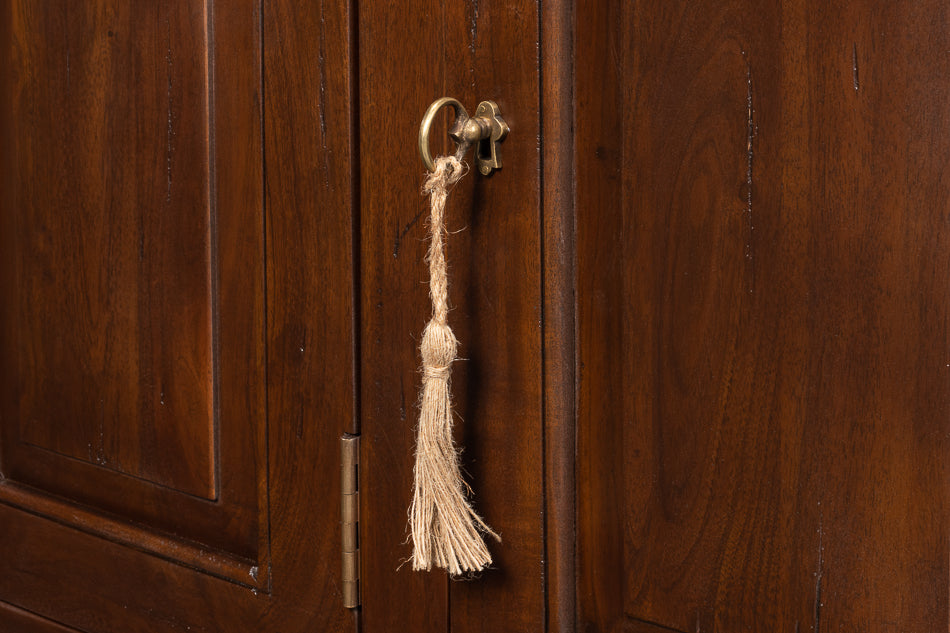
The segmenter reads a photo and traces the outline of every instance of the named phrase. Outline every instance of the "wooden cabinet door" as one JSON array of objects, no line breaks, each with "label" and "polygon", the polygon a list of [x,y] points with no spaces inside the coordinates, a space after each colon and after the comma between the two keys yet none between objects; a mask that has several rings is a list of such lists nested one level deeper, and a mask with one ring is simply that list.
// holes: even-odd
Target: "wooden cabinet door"
[{"label": "wooden cabinet door", "polygon": [[[537,630],[572,627],[572,404],[569,8],[566,3],[502,2],[441,3],[242,1],[86,2],[5,0],[0,18],[2,69],[0,191],[0,630],[11,631],[157,632],[164,631],[351,631],[425,631]],[[475,505],[504,540],[491,546],[495,565],[472,582],[450,582],[443,572],[414,573],[407,566],[406,520],[411,491],[418,374],[417,340],[431,310],[426,288],[424,170],[415,148],[417,126],[429,103],[453,95],[473,111],[479,100],[495,99],[512,129],[502,149],[504,168],[489,179],[471,172],[452,193],[448,210],[451,323],[462,343],[453,383],[464,468],[475,488]],[[339,516],[339,436],[361,433],[362,610],[342,608]],[[450,150],[442,119],[433,135],[433,153]],[[542,151],[540,136],[560,151]]]},{"label": "wooden cabinet door", "polygon": [[[529,631],[940,630],[947,621],[947,275],[944,95],[948,10],[937,2],[777,2],[591,3],[475,0],[465,3],[172,1],[145,3],[4,0],[0,32],[0,631]],[[403,568],[418,380],[417,338],[428,317],[422,167],[415,155],[416,126],[429,103],[441,96],[496,101],[511,127],[500,172],[487,179],[469,173],[448,201],[451,323],[462,343],[452,382],[465,467],[479,512],[502,536],[493,567],[468,583]],[[340,596],[339,436],[361,434],[361,609],[344,610]],[[450,151],[442,121],[432,151]]]},{"label": "wooden cabinet door", "polygon": [[578,618],[581,631],[702,632],[946,631],[948,620],[950,344],[950,249],[947,104],[950,9],[939,1],[617,2],[577,14],[578,474]]},{"label": "wooden cabinet door", "polygon": [[[572,626],[571,617],[558,612],[571,602],[573,576],[554,561],[571,561],[556,548],[572,546],[572,405],[572,361],[570,279],[570,94],[565,59],[570,33],[566,3],[539,3],[534,0],[387,3],[359,1],[360,327],[361,355],[362,486],[363,628],[367,633],[402,631],[540,631]],[[412,553],[405,541],[420,374],[419,337],[431,313],[425,260],[428,204],[419,192],[425,171],[415,149],[419,122],[430,103],[443,96],[455,97],[472,113],[480,100],[494,99],[512,130],[500,148],[504,167],[486,179],[473,168],[449,194],[446,219],[451,325],[461,343],[452,378],[457,440],[463,445],[462,466],[474,489],[474,506],[503,540],[488,545],[495,563],[473,580],[452,582],[443,572],[415,573],[401,565]],[[431,136],[432,155],[454,152],[440,116]]]},{"label": "wooden cabinet door", "polygon": [[[339,436],[354,425],[354,353],[348,102],[320,103],[343,123],[331,129],[283,115],[309,113],[322,88],[348,95],[348,12],[335,4],[315,13],[293,12],[289,3],[225,2],[24,2],[8,0],[0,13],[0,56],[2,69],[0,187],[0,631],[343,631],[355,629],[354,615],[340,606]],[[340,51],[327,60],[326,77],[299,90],[293,61],[312,52],[277,48],[294,75],[266,74],[263,42],[290,28],[319,25],[327,45]],[[315,177],[310,166],[329,152],[342,161],[336,172]]]}]

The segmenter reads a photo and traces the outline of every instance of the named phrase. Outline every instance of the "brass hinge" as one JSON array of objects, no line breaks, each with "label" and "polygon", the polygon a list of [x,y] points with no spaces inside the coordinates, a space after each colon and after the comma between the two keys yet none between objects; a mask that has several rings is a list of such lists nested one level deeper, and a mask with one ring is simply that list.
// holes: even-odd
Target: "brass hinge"
[{"label": "brass hinge", "polygon": [[342,515],[341,524],[342,546],[342,590],[344,606],[348,608],[356,608],[360,606],[360,559],[359,536],[359,436],[346,434],[341,437],[341,482],[342,502],[341,507]]}]

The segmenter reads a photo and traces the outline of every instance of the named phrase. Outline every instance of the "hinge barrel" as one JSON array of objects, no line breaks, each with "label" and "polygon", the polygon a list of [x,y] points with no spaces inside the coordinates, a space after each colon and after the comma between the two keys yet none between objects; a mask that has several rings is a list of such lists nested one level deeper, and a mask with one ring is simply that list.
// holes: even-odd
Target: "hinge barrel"
[{"label": "hinge barrel", "polygon": [[360,604],[360,560],[359,537],[359,436],[347,434],[341,437],[341,528],[342,562],[342,590],[344,606],[348,608],[357,608]]}]

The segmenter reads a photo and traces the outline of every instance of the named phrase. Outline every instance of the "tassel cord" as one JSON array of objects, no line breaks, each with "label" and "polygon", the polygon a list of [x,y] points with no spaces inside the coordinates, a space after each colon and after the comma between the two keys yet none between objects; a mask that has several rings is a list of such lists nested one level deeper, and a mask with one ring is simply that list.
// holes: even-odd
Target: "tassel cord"
[{"label": "tassel cord", "polygon": [[458,343],[447,323],[448,309],[448,283],[443,239],[445,206],[449,188],[464,175],[464,166],[457,157],[440,157],[435,162],[435,169],[426,180],[422,193],[429,194],[431,207],[430,228],[431,237],[428,254],[432,316],[424,331],[420,348],[423,364],[423,376],[414,473],[414,490],[410,516],[410,529],[413,542],[413,570],[429,570],[434,565],[445,569],[452,575],[480,571],[493,561],[483,540],[483,533],[501,540],[471,507],[465,495],[465,486],[458,464],[458,453],[452,437],[453,418],[450,388],[451,366],[456,356]]}]

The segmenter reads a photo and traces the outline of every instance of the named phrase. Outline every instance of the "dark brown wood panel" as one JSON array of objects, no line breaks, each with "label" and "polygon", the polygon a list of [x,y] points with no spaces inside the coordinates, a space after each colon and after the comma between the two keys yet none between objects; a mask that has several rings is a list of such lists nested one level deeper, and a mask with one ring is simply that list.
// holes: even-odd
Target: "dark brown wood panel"
[{"label": "dark brown wood panel", "polygon": [[574,631],[576,620],[576,511],[575,488],[576,424],[575,253],[575,197],[574,112],[575,56],[573,3],[568,1],[540,3],[540,59],[541,185],[540,200],[543,274],[542,278],[543,384],[545,555],[544,584],[546,599],[545,631],[564,633]]},{"label": "dark brown wood panel", "polygon": [[[416,158],[415,134],[426,107],[446,90],[442,25],[446,23],[445,12],[462,10],[434,0],[406,6],[384,5],[371,1],[358,2],[359,36],[360,252],[361,482],[362,627],[368,633],[395,631],[446,631],[448,626],[448,584],[443,573],[416,573],[411,570],[407,511],[412,492],[412,465],[419,361],[416,348],[427,314],[426,267],[422,264],[425,248],[426,205],[419,192],[425,169]],[[450,267],[457,272],[461,253],[459,240],[453,239],[446,244]],[[448,209],[451,230],[459,228],[456,205]],[[432,147],[433,155],[445,153],[445,141],[437,141]],[[457,372],[452,383],[456,396],[462,382]],[[451,289],[450,299],[454,306],[458,295]],[[459,279],[452,278],[452,289],[458,289]]]},{"label": "dark brown wood panel", "polygon": [[[538,37],[537,3],[483,1],[466,3],[418,2],[409,7],[363,2],[360,7],[360,49],[362,375],[364,624],[365,631],[540,630],[544,624],[541,384],[541,264]],[[447,215],[451,324],[460,341],[460,360],[453,369],[453,394],[458,416],[456,438],[464,448],[463,465],[473,487],[475,507],[504,540],[489,545],[496,564],[473,582],[448,582],[443,572],[417,573],[400,564],[412,554],[407,538],[407,507],[411,499],[414,434],[419,382],[418,339],[430,313],[425,262],[427,206],[419,192],[425,171],[415,149],[418,125],[429,103],[442,96],[455,96],[471,111],[483,98],[497,101],[512,130],[502,148],[504,169],[487,179],[473,172],[464,178],[449,197]],[[433,132],[432,153],[445,153],[450,146],[442,125]]]},{"label": "dark brown wood panel", "polygon": [[597,2],[581,14],[575,14],[575,72],[574,76],[576,183],[576,243],[577,393],[576,514],[577,615],[580,631],[610,631],[623,617],[623,562],[623,507],[614,497],[622,488],[620,467],[624,421],[618,398],[625,391],[618,350],[623,349],[621,303],[616,290],[622,286],[622,249],[620,243],[624,215],[622,173],[624,133],[620,133],[624,109],[623,30],[618,26],[622,13],[623,2]]},{"label": "dark brown wood panel", "polygon": [[[943,157],[950,148],[950,133],[939,122],[950,84],[947,80],[948,9],[938,2],[850,3],[784,2],[773,7],[745,2],[642,5],[612,3],[578,17],[578,305],[580,358],[578,487],[579,625],[584,631],[653,630],[645,622],[679,631],[942,630],[948,620],[947,414],[950,398],[947,356],[948,192]],[[607,67],[605,83],[579,70]]]},{"label": "dark brown wood panel", "polygon": [[[264,68],[267,228],[269,467],[270,514],[274,602],[261,631],[356,631],[357,614],[342,607],[340,515],[340,436],[352,430],[356,414],[354,321],[355,315],[353,241],[354,237],[353,174],[350,167],[355,131],[351,126],[351,99],[355,54],[351,47],[352,5],[331,0],[303,3],[292,0],[269,0],[264,6]],[[280,607],[292,613],[279,614]]]},{"label": "dark brown wood panel", "polygon": [[816,81],[807,112],[813,122],[807,148],[814,155],[819,147],[829,157],[810,161],[808,176],[815,208],[807,254],[814,267],[807,322],[816,342],[810,360],[814,363],[806,400],[814,409],[812,516],[818,515],[820,608],[816,613],[823,627],[862,628],[889,627],[895,630],[939,630],[950,622],[950,485],[948,431],[950,388],[947,281],[950,276],[949,190],[946,156],[950,150],[950,131],[942,123],[950,87],[950,7],[940,2],[855,3],[824,8],[823,28],[812,30],[807,66]]},{"label": "dark brown wood panel", "polygon": [[[488,2],[482,0],[468,3],[461,14],[449,14],[442,31],[446,32],[445,94],[455,94],[472,111],[481,99],[495,99],[513,131],[503,144],[504,169],[486,179],[474,170],[450,197],[449,231],[448,251],[453,312],[450,318],[462,345],[454,377],[465,468],[470,475],[478,509],[503,538],[502,544],[490,543],[494,570],[485,571],[475,582],[450,582],[450,630],[459,633],[493,630],[539,631],[544,628],[545,608],[543,525],[544,489],[542,382],[542,230],[539,138],[541,133],[539,47],[539,6],[536,1]],[[429,309],[418,287],[407,297],[420,324],[428,318]],[[418,256],[413,269],[420,270]]]},{"label": "dark brown wood panel", "polygon": [[4,622],[6,633],[70,633],[74,630],[31,613],[4,602],[0,602],[0,621]]},{"label": "dark brown wood panel", "polygon": [[[131,536],[87,526],[86,522],[106,522],[101,513],[43,497],[44,503],[61,503],[83,516],[50,521],[48,512],[28,512],[0,503],[0,599],[19,607],[0,611],[0,631],[38,623],[27,611],[90,632],[255,631],[356,631],[356,615],[341,606],[339,548],[339,436],[354,418],[352,224],[349,168],[333,169],[317,178],[313,167],[326,151],[346,164],[350,155],[350,11],[337,3],[305,4],[275,0],[262,5],[254,2],[215,3],[211,10],[212,42],[214,173],[210,191],[222,220],[213,231],[217,248],[217,293],[223,305],[241,306],[216,322],[220,348],[220,498],[215,507],[236,501],[248,487],[255,495],[245,514],[231,507],[225,516],[252,529],[254,559],[231,558],[244,564],[242,578],[207,563],[229,557],[225,552],[172,537],[150,527],[114,519],[109,524],[132,532]],[[267,423],[244,428],[231,423],[242,409],[249,417],[263,415],[266,386]],[[18,32],[18,23],[0,19],[0,36]],[[229,468],[239,446],[250,452],[238,468]],[[10,39],[2,39],[4,59],[17,60]],[[15,72],[3,76],[5,90],[23,69],[12,63]],[[14,158],[3,146],[4,174]],[[335,124],[321,131],[319,111]],[[182,504],[177,511],[193,519],[197,512]],[[0,129],[11,129],[13,118],[4,115]],[[9,195],[0,191],[5,222]],[[241,391],[225,387],[244,380]],[[5,480],[8,491],[21,488]],[[255,380],[266,371],[266,384]]]},{"label": "dark brown wood panel", "polygon": [[15,348],[7,349],[5,373],[21,387],[16,409],[4,419],[18,426],[22,442],[213,500],[216,495],[213,437],[211,247],[209,191],[208,19],[204,1],[186,3],[139,5],[115,2],[13,3],[17,54],[22,67],[13,108],[18,121],[14,134],[15,169],[5,173],[5,186],[15,191],[12,211],[17,292],[5,302],[16,307]]},{"label": "dark brown wood panel", "polygon": [[[8,3],[4,10],[12,32],[5,55],[14,69],[6,82],[12,133],[2,172],[8,196],[1,217],[10,248],[1,286],[11,310],[3,310],[2,500],[88,530],[172,557],[183,547],[189,560],[201,560],[200,545],[221,549],[229,563],[208,570],[237,569],[235,580],[260,583],[246,571],[266,560],[264,440],[263,224],[259,108],[251,75],[235,75],[219,56],[254,27],[252,8],[216,11],[199,2],[131,8],[106,1],[81,5]],[[261,67],[252,47],[243,47],[240,63],[251,69]],[[128,519],[137,524],[138,537],[122,525]],[[244,128],[252,134],[238,137],[231,131]],[[169,546],[171,534],[186,540]],[[97,523],[90,511],[103,513]]]},{"label": "dark brown wood panel", "polygon": [[129,631],[164,633],[191,627],[191,631],[248,630],[247,622],[257,622],[270,598],[263,592],[210,576],[146,553],[69,528],[34,515],[20,512],[5,505],[0,505],[0,545],[2,549],[4,573],[0,575],[0,593],[6,601],[83,631],[118,633]]}]

